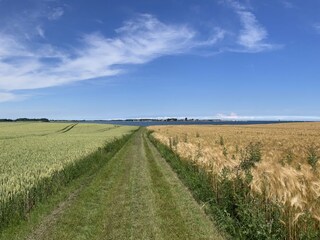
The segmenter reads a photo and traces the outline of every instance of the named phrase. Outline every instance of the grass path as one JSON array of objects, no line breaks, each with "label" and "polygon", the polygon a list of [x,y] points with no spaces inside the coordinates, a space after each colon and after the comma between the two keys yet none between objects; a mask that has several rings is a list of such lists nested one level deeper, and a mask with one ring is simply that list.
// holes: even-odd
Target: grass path
[{"label": "grass path", "polygon": [[68,198],[66,203],[62,203],[34,229],[27,239],[140,239],[222,239],[215,227],[196,202],[188,191],[145,135],[146,130],[142,129],[135,133],[122,149],[104,166],[90,182]]}]

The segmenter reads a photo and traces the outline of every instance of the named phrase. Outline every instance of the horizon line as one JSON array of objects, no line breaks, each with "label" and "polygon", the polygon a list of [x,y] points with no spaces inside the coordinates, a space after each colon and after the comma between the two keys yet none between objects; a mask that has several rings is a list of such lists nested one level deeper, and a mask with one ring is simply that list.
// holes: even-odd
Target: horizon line
[{"label": "horizon line", "polygon": [[160,116],[152,117],[153,116],[145,117],[119,117],[105,118],[95,117],[91,118],[85,117],[87,118],[75,117],[58,118],[42,117],[30,117],[8,118],[0,118],[1,119],[6,119],[15,120],[24,118],[29,119],[38,119],[45,118],[52,121],[61,121],[65,120],[68,121],[72,120],[77,121],[107,121],[122,120],[120,121],[127,120],[137,120],[146,119],[163,120],[169,119],[186,120],[184,119],[193,120],[209,120],[232,121],[314,121],[312,122],[320,121],[320,116],[280,116],[276,115],[268,116],[251,116],[229,115],[221,115],[219,114],[214,116]]}]

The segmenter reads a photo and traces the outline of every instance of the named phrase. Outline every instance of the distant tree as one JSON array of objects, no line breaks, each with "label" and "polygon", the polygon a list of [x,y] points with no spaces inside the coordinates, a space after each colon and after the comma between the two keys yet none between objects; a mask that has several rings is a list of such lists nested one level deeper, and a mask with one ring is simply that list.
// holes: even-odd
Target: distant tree
[{"label": "distant tree", "polygon": [[19,118],[14,121],[19,122],[28,122],[32,121],[41,122],[50,122],[49,119],[45,118]]},{"label": "distant tree", "polygon": [[10,119],[0,119],[0,122],[12,122],[14,120]]}]

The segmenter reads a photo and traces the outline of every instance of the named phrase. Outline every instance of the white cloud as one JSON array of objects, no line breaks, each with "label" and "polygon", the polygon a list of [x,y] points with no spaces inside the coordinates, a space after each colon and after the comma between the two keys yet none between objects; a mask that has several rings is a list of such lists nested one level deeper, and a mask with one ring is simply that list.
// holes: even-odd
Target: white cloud
[{"label": "white cloud", "polygon": [[279,121],[277,120],[286,121],[320,121],[320,116],[310,116],[284,115],[263,115],[257,116],[259,115],[251,116],[239,115],[235,113],[226,114],[222,113],[218,113],[214,118],[217,118],[223,120],[242,121]]},{"label": "white cloud", "polygon": [[3,102],[13,101],[18,99],[18,95],[17,97],[15,94],[7,92],[0,92],[0,103]]},{"label": "white cloud", "polygon": [[47,17],[48,17],[49,20],[57,20],[61,17],[63,16],[64,12],[63,8],[62,7],[58,7],[53,9],[51,9],[53,10],[49,12]]},{"label": "white cloud", "polygon": [[56,20],[63,16],[66,5],[64,5],[57,7],[56,5],[59,3],[52,1],[29,1],[25,8],[21,9],[19,8],[15,10],[9,10],[5,13],[0,16],[0,34],[2,35],[6,34],[8,36],[14,37],[14,39],[25,40],[35,42],[37,37],[44,38],[45,36],[45,24],[48,23],[48,20]]},{"label": "white cloud", "polygon": [[240,32],[240,34],[238,38],[238,43],[246,48],[246,49],[254,51],[260,51],[269,49],[273,47],[271,44],[264,43],[263,41],[267,36],[267,31],[261,26],[258,23],[255,16],[250,12],[246,11],[238,11],[243,28]]},{"label": "white cloud", "polygon": [[37,32],[40,37],[44,39],[45,38],[45,34],[44,30],[41,26],[37,26],[36,29]]},{"label": "white cloud", "polygon": [[285,8],[291,9],[296,7],[295,6],[291,1],[285,0],[281,0],[281,2]]},{"label": "white cloud", "polygon": [[[36,89],[63,85],[73,82],[103,77],[113,76],[123,73],[126,69],[125,65],[143,64],[165,55],[174,55],[183,54],[205,49],[207,53],[210,48],[221,42],[220,46],[215,49],[215,53],[224,51],[247,52],[259,52],[276,48],[277,46],[266,42],[268,33],[258,22],[255,15],[237,2],[228,0],[229,4],[238,15],[240,19],[242,27],[236,39],[232,40],[235,45],[232,49],[224,49],[222,40],[226,37],[227,31],[218,27],[212,29],[214,33],[206,39],[200,39],[199,33],[189,26],[163,23],[153,16],[148,14],[141,14],[134,19],[126,22],[119,28],[115,30],[116,36],[110,39],[98,32],[84,35],[79,40],[79,44],[68,50],[62,50],[55,46],[42,43],[47,40],[43,23],[37,21],[39,13],[31,22],[34,28],[30,28],[30,34],[21,32],[28,35],[27,39],[17,35],[12,31],[0,31],[0,91],[8,94],[18,90]],[[64,13],[62,8],[55,8],[47,17],[51,20],[55,20],[61,17]],[[23,29],[27,29],[23,22],[16,21],[18,27],[20,22]],[[40,37],[42,38],[41,43],[33,40]]]},{"label": "white cloud", "polygon": [[0,34],[0,90],[5,92],[26,89],[33,89],[57,86],[83,80],[117,75],[126,70],[124,65],[133,64],[142,64],[164,55],[170,55],[186,53],[195,48],[214,45],[215,43],[223,38],[224,34],[222,30],[217,29],[215,34],[207,40],[202,41],[198,39],[197,33],[192,29],[184,25],[164,24],[151,15],[144,14],[133,20],[125,22],[123,26],[116,30],[117,36],[113,38],[108,38],[99,33],[89,34],[83,36],[78,47],[71,51],[62,51],[50,45],[29,45],[25,42],[17,40],[12,36]]},{"label": "white cloud", "polygon": [[220,119],[237,119],[239,118],[238,114],[237,114],[233,112],[229,114],[219,113],[215,116]]},{"label": "white cloud", "polygon": [[227,0],[227,3],[232,7],[239,17],[241,22],[242,28],[239,33],[237,40],[237,43],[243,48],[239,49],[232,49],[233,51],[246,52],[260,52],[275,49],[280,47],[279,45],[267,43],[266,40],[268,36],[268,32],[258,21],[255,15],[250,11],[243,5],[238,2],[231,0]]},{"label": "white cloud", "polygon": [[[0,31],[0,60],[7,57],[17,57],[26,55],[28,53],[25,48],[25,47],[20,44],[19,43],[13,36],[3,34],[2,35]],[[1,65],[1,61],[0,63]]]},{"label": "white cloud", "polygon": [[320,34],[320,23],[315,23],[313,26],[316,32],[316,33]]}]

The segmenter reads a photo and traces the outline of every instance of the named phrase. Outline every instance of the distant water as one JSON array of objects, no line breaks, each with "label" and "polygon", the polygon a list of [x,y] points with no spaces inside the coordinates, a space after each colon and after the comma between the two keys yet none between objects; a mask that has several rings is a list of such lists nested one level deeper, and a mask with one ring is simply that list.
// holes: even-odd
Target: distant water
[{"label": "distant water", "polygon": [[147,127],[145,126],[165,125],[239,125],[260,124],[266,124],[283,123],[287,123],[291,122],[292,124],[292,121],[91,121],[89,122],[96,123],[106,124],[123,125],[138,126],[142,126]]}]

